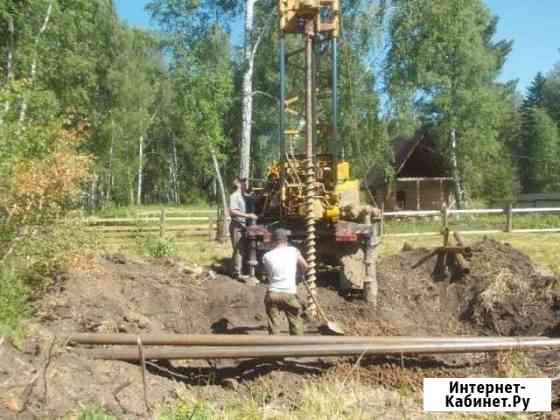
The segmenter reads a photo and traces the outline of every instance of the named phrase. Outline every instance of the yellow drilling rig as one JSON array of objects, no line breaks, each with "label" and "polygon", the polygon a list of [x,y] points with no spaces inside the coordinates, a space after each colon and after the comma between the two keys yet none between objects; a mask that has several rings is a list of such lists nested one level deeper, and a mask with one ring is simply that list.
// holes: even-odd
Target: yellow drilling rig
[{"label": "yellow drilling rig", "polygon": [[[338,76],[338,40],[340,32],[340,0],[278,0],[279,38],[280,119],[279,124],[280,160],[270,165],[265,183],[254,189],[255,209],[262,224],[249,226],[247,230],[247,259],[252,276],[259,270],[259,257],[269,241],[271,228],[286,227],[292,232],[292,242],[301,247],[309,265],[307,279],[311,292],[315,293],[318,263],[340,268],[339,287],[346,290],[364,290],[367,301],[376,302],[377,286],[375,268],[378,218],[379,212],[373,207],[360,205],[360,182],[350,178],[350,164],[343,159],[343,150],[340,146],[337,120],[338,114],[337,82]],[[304,68],[304,77],[290,76],[287,70],[292,63],[298,69]],[[310,299],[308,307],[314,313],[314,300]],[[287,52],[288,44],[293,51]]]}]

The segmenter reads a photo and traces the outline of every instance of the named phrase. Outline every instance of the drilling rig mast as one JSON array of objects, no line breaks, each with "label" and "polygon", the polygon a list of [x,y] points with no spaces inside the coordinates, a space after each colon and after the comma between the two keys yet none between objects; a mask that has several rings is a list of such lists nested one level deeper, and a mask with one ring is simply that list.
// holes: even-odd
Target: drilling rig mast
[{"label": "drilling rig mast", "polygon": [[[313,294],[316,288],[317,264],[321,262],[341,268],[340,287],[344,289],[371,290],[368,299],[376,298],[375,258],[377,209],[360,205],[360,181],[350,179],[350,164],[343,159],[343,149],[339,140],[337,83],[338,75],[338,40],[340,32],[340,0],[278,0],[279,29],[280,139],[280,161],[271,165],[264,188],[256,188],[257,210],[264,225],[248,227],[249,264],[253,271],[258,267],[258,248],[266,245],[269,232],[265,226],[285,227],[291,230],[293,242],[301,246],[309,266],[307,281]],[[304,68],[303,84],[301,77],[287,71],[293,60],[295,69],[303,60]],[[312,315],[315,311],[314,300],[310,298],[307,309]],[[299,37],[303,45],[291,52],[287,52],[288,45],[293,49]],[[302,52],[305,59],[297,59]],[[305,98],[302,105],[301,96]]]}]

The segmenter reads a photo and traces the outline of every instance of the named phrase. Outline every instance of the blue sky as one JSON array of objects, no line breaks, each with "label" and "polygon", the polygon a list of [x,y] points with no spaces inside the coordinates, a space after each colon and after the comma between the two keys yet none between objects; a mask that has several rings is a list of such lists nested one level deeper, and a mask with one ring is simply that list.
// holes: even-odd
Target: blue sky
[{"label": "blue sky", "polygon": [[[538,71],[547,72],[553,68],[554,64],[560,62],[560,0],[486,0],[487,4],[493,12],[501,18],[498,27],[498,38],[514,39],[514,47],[513,51],[504,67],[502,78],[504,80],[519,79],[519,88],[523,93]],[[117,9],[121,17],[130,24],[145,27],[152,26],[149,17],[144,11],[144,7],[148,0],[116,0]]]}]

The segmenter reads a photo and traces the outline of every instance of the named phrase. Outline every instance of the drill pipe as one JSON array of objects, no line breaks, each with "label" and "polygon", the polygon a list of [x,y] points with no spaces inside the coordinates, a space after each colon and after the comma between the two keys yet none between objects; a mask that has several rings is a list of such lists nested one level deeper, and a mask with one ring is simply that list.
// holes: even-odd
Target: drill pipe
[{"label": "drill pipe", "polygon": [[472,253],[472,251],[471,247],[466,246],[463,237],[460,232],[455,231],[454,230],[453,235],[456,241],[459,246],[464,248],[466,253]]},{"label": "drill pipe", "polygon": [[[444,354],[449,353],[475,353],[521,351],[540,349],[555,349],[560,348],[560,339],[545,339],[543,340],[531,340],[515,342],[504,340],[497,340],[493,342],[453,343],[382,344],[348,344],[319,346],[315,345],[281,346],[251,347],[208,347],[186,348],[144,348],[144,357],[148,359],[169,360],[202,359],[235,359],[258,358],[311,357],[378,355]],[[90,352],[94,359],[132,361],[139,361],[139,351],[135,347],[126,349],[106,349]]]},{"label": "drill pipe", "polygon": [[[306,214],[305,218],[306,222],[306,235],[305,256],[307,261],[308,267],[306,275],[309,286],[310,293],[316,296],[316,232],[314,211],[315,195],[315,175],[313,142],[315,135],[314,94],[313,72],[314,68],[313,51],[315,33],[314,20],[310,19],[305,21],[305,62],[306,70],[305,81],[306,85],[305,104],[306,130],[305,140],[306,148],[306,183],[305,187],[306,195],[305,200]],[[308,299],[308,311],[314,318],[317,314],[315,299]]]},{"label": "drill pipe", "polygon": [[448,337],[418,337],[396,336],[392,337],[328,336],[301,336],[215,335],[185,335],[157,333],[136,335],[132,334],[105,334],[83,333],[70,336],[68,341],[78,344],[95,345],[136,345],[138,336],[144,345],[173,346],[218,346],[222,347],[235,346],[265,346],[280,345],[284,346],[299,345],[361,344],[402,343],[435,343],[490,342],[498,340],[517,343],[521,341],[534,340],[547,340],[547,337],[472,337],[468,336]]}]

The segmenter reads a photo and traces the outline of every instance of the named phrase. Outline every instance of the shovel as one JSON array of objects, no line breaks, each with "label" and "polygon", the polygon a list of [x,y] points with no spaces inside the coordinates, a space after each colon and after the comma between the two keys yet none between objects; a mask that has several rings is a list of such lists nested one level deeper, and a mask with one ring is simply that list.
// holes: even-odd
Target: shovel
[{"label": "shovel", "polygon": [[345,334],[342,328],[336,323],[329,320],[315,296],[312,292],[306,279],[303,277],[303,282],[305,286],[308,293],[311,297],[318,310],[320,316],[325,323],[325,324],[321,325],[320,329],[323,329],[334,335],[343,335]]}]

